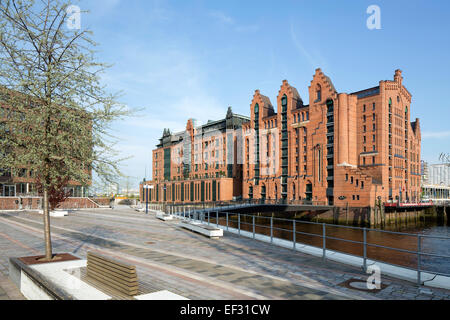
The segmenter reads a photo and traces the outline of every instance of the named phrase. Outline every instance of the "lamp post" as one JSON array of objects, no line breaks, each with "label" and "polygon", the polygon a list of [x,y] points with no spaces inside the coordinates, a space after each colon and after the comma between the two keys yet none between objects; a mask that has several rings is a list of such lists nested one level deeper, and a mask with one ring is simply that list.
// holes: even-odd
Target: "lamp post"
[{"label": "lamp post", "polygon": [[150,189],[150,186],[148,185],[144,185],[143,187],[145,191],[146,205],[146,214],[148,214],[148,189]]}]

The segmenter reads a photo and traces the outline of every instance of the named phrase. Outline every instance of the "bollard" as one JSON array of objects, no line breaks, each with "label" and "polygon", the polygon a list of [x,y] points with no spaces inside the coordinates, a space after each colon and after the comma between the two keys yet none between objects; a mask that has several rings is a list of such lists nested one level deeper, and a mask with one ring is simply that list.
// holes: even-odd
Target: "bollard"
[{"label": "bollard", "polygon": [[216,211],[216,224],[217,228],[219,225],[219,213],[220,212]]}]

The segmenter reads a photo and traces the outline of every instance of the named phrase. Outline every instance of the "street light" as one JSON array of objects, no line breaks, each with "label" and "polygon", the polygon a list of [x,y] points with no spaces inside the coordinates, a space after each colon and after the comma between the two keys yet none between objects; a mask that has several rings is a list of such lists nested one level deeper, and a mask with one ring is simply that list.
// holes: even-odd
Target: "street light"
[{"label": "street light", "polygon": [[148,214],[148,191],[149,193],[148,189],[152,189],[154,187],[149,185],[144,185],[143,187],[145,191],[146,207],[146,214]]}]

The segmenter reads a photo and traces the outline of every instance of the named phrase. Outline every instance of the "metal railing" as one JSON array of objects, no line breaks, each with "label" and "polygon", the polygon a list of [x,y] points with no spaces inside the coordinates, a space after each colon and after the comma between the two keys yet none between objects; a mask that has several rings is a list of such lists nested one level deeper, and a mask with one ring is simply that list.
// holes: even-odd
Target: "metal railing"
[{"label": "metal railing", "polygon": [[[306,199],[301,200],[275,199],[245,199],[247,200],[225,201],[219,201],[198,203],[184,202],[180,203],[172,202],[154,202],[148,201],[148,205],[159,205],[168,208],[168,207],[183,208],[183,207],[201,209],[221,208],[236,207],[242,207],[252,205],[296,205],[319,206],[328,206],[327,201],[305,200]],[[146,203],[145,196],[142,202],[141,200],[142,205]]]},{"label": "metal railing", "polygon": [[[275,239],[292,241],[292,249],[297,250],[297,244],[308,245],[322,249],[322,258],[325,262],[327,254],[327,240],[341,241],[362,246],[362,256],[333,248],[332,250],[363,259],[363,268],[366,272],[368,259],[392,265],[417,271],[417,285],[422,286],[422,273],[431,273],[437,275],[450,277],[450,273],[440,272],[424,269],[422,258],[426,256],[430,257],[450,259],[450,256],[446,255],[431,253],[423,251],[423,239],[438,239],[450,241],[450,237],[399,232],[375,229],[330,224],[273,217],[224,212],[216,210],[199,211],[191,210],[182,212],[171,212],[176,216],[182,219],[198,221],[210,225],[223,226],[226,231],[234,229],[240,237],[243,231],[247,232],[249,237],[256,239],[256,235],[262,235],[270,238],[270,243],[273,244]],[[409,237],[415,237],[417,240],[416,250],[398,248],[370,242],[367,237],[369,232],[381,233]],[[417,256],[417,263],[415,268],[408,266],[401,265],[375,258],[368,258],[368,248],[379,248]],[[330,232],[326,232],[331,228],[337,228],[354,230],[360,232],[362,237],[362,241],[341,238],[332,236]],[[306,236],[321,240],[321,246],[297,241],[299,235]],[[297,227],[300,224],[318,226],[318,233],[299,231]],[[287,233],[292,235],[289,237],[275,238],[275,231],[279,234]],[[270,221],[264,224],[256,224],[257,219],[265,219]],[[291,229],[279,227],[280,223],[282,225],[292,225]],[[258,233],[257,229],[267,231]]]}]

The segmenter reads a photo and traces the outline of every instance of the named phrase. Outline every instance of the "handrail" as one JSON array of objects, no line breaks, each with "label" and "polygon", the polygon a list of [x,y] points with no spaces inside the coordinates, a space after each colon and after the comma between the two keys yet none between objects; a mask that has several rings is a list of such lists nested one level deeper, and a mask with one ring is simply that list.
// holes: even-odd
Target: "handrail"
[{"label": "handrail", "polygon": [[[231,213],[218,210],[220,208],[208,208],[210,209],[183,211],[173,213],[178,217],[186,219],[186,213],[189,219],[193,219],[198,218],[198,221],[226,227],[227,231],[231,227],[230,222],[236,224],[238,233],[241,237],[242,226],[251,226],[247,232],[253,235],[253,239],[256,239],[256,227],[270,230],[270,235],[259,233],[270,238],[270,243],[274,244],[274,230],[283,231],[292,233],[293,245],[294,251],[298,243],[296,235],[304,235],[323,239],[322,240],[323,259],[326,259],[327,240],[343,241],[349,243],[358,244],[363,246],[363,268],[367,271],[367,248],[369,247],[386,249],[404,253],[413,254],[417,255],[417,268],[413,269],[417,271],[417,285],[422,286],[421,274],[424,272],[450,277],[450,273],[439,272],[423,269],[423,265],[422,256],[426,256],[450,259],[450,256],[446,255],[426,252],[422,250],[422,245],[423,239],[438,239],[450,241],[450,237],[431,235],[400,232],[351,226],[336,225],[309,221],[303,221],[285,218],[279,218],[268,216],[257,216],[249,214]],[[377,232],[417,238],[417,250],[411,250],[387,246],[371,242],[366,239],[369,232]],[[361,241],[336,237],[330,235],[326,230],[330,228],[345,229],[350,229],[362,232],[363,240]],[[321,226],[322,231],[317,229],[318,233],[305,232],[297,230],[297,224],[305,224]],[[274,226],[273,222],[291,223],[293,229],[286,229],[278,226]],[[268,222],[264,225],[255,223],[257,219]],[[357,257],[362,256],[355,254],[333,249],[338,252],[342,252]],[[384,263],[395,266],[400,266],[391,262],[381,261]],[[250,222],[245,222],[245,217],[251,217]],[[233,216],[238,218],[232,220]],[[405,267],[411,269],[411,267]]]}]

